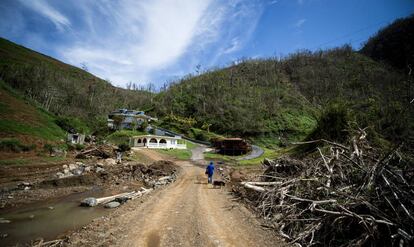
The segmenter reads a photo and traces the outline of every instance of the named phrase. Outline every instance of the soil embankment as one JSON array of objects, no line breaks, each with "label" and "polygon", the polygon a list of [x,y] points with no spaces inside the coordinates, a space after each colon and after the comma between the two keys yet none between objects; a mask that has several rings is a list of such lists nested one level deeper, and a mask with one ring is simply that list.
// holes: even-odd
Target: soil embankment
[{"label": "soil embankment", "polygon": [[139,190],[143,187],[148,188],[156,188],[171,181],[163,180],[158,182],[158,178],[175,177],[178,168],[170,161],[147,158],[152,162],[146,165],[138,162],[126,161],[121,164],[111,163],[103,161],[86,160],[82,162],[70,161],[66,164],[58,164],[41,167],[41,165],[7,167],[2,169],[10,175],[2,174],[0,182],[0,246],[8,246],[19,244],[25,244],[40,238],[46,241],[66,234],[70,231],[77,230],[97,218],[109,214],[112,210],[106,210],[99,206],[92,208],[85,208],[79,207],[80,201],[87,197],[103,197],[111,195]]}]

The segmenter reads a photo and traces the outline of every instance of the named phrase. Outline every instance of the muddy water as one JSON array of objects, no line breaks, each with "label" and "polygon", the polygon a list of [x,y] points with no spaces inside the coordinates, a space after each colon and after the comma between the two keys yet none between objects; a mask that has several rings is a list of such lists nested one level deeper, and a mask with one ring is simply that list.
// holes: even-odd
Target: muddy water
[{"label": "muddy water", "polygon": [[110,212],[110,210],[106,210],[101,207],[88,208],[84,207],[79,207],[79,203],[83,198],[91,196],[100,196],[102,192],[97,190],[88,192],[73,194],[67,197],[57,200],[38,203],[7,212],[0,213],[0,222],[8,219],[11,223],[0,223],[0,235],[8,234],[6,238],[0,238],[0,246],[9,246],[13,245],[27,243],[37,238],[42,238],[46,240],[51,240],[64,232],[78,228],[90,222],[94,219],[104,215]]}]

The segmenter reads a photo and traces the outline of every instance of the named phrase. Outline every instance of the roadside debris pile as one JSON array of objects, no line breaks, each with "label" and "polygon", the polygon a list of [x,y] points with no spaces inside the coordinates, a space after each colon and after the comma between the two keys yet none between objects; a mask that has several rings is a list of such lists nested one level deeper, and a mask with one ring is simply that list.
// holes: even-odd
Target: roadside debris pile
[{"label": "roadside debris pile", "polygon": [[131,162],[120,165],[106,166],[106,170],[100,174],[106,183],[110,183],[114,184],[123,182],[134,181],[142,181],[145,186],[153,188],[169,183],[175,180],[177,171],[175,166],[173,162],[161,160],[162,161],[157,161],[149,165],[148,166],[140,163],[135,163]]},{"label": "roadside debris pile", "polygon": [[102,144],[98,146],[92,145],[86,148],[80,152],[75,156],[75,158],[80,159],[84,159],[88,158],[97,157],[104,159],[105,159],[116,156],[115,155],[115,146]]},{"label": "roadside debris pile", "polygon": [[169,161],[157,161],[148,166],[138,163],[132,164],[128,164],[121,166],[116,166],[112,168],[108,174],[109,177],[104,180],[113,180],[117,182],[121,180],[125,181],[130,180],[143,180],[145,185],[152,188],[147,189],[143,187],[139,190],[119,194],[101,198],[86,198],[81,202],[81,206],[86,206],[91,207],[103,204],[105,208],[115,208],[128,201],[142,196],[149,193],[154,189],[172,182],[176,180],[176,168],[173,162]]},{"label": "roadside debris pile", "polygon": [[176,167],[173,162],[164,160],[160,160],[155,162],[148,166],[143,169],[144,176],[143,177],[144,183],[148,186],[153,187],[151,188],[156,188],[160,186],[165,185],[174,181],[175,181],[177,175],[177,171]]},{"label": "roadside debris pile", "polygon": [[162,185],[164,185],[175,180],[177,170],[173,162],[161,160],[162,161],[157,161],[147,166],[141,163],[129,162],[122,164],[117,164],[112,162],[110,158],[103,161],[105,162],[100,162],[93,164],[85,164],[82,162],[78,162],[71,164],[62,166],[62,170],[56,173],[56,179],[62,179],[74,176],[89,175],[95,174],[106,183],[110,182],[118,184],[122,182],[131,181],[143,181],[145,185],[153,188]]},{"label": "roadside debris pile", "polygon": [[276,160],[266,160],[263,164],[266,169],[260,180],[252,182],[243,182],[233,190],[243,198],[266,219],[270,227],[278,230],[280,234],[291,244],[302,246],[414,246],[414,182],[412,178],[414,170],[399,154],[400,145],[388,153],[384,154],[371,147],[366,139],[366,134],[364,130],[359,130],[347,145],[340,144],[324,140],[302,143],[307,144],[320,142],[326,144],[323,148],[317,148],[317,153],[301,161],[290,158],[283,158]]},{"label": "roadside debris pile", "polygon": [[176,179],[177,167],[173,162],[167,161],[158,161],[148,165],[135,162],[125,162],[117,165],[114,159],[109,158],[96,161],[90,160],[86,162],[74,162],[67,164],[54,166],[37,177],[33,177],[21,182],[11,182],[4,186],[0,190],[0,208],[11,208],[17,205],[28,204],[36,201],[59,197],[73,193],[87,191],[96,188],[109,191],[112,193],[121,192],[128,190],[135,190],[141,186],[153,189],[167,184],[172,182]]},{"label": "roadside debris pile", "polygon": [[62,166],[62,171],[56,173],[56,177],[60,179],[60,178],[64,178],[73,176],[77,176],[94,171],[98,173],[104,171],[103,164],[99,163],[93,166],[91,165],[85,165],[84,163],[80,162],[75,162],[77,163]]}]

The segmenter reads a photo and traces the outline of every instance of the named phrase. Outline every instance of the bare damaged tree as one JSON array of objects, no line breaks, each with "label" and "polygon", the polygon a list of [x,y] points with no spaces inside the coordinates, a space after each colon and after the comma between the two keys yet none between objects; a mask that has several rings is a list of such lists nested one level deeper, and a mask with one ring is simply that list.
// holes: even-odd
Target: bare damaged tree
[{"label": "bare damaged tree", "polygon": [[235,191],[253,205],[255,209],[266,219],[270,227],[277,229],[280,235],[290,243],[299,246],[379,246],[412,246],[414,239],[414,186],[412,177],[413,171],[409,164],[400,155],[400,150],[404,144],[397,145],[387,153],[383,154],[378,150],[370,146],[365,129],[358,129],[347,144],[343,144],[322,140],[313,141],[327,144],[318,149],[314,157],[301,161],[285,157],[274,161],[266,159],[263,164],[266,169],[260,181],[244,182]]}]

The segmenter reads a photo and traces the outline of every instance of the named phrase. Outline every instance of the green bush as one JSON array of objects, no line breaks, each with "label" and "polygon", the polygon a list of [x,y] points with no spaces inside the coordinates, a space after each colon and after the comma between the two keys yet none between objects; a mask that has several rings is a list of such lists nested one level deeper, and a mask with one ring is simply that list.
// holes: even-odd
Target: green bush
[{"label": "green bush", "polygon": [[119,150],[119,151],[124,152],[131,150],[131,147],[127,144],[123,143],[118,146]]},{"label": "green bush", "polygon": [[0,150],[4,151],[19,152],[24,152],[33,150],[36,147],[35,144],[27,145],[22,144],[19,140],[15,139],[3,139],[5,140],[0,140]]},{"label": "green bush", "polygon": [[44,143],[43,149],[44,151],[49,153],[50,156],[53,152],[54,146],[51,144],[47,144],[49,143],[45,144]]},{"label": "green bush", "polygon": [[206,135],[202,132],[197,132],[199,133],[195,133],[195,139],[198,140],[202,141],[206,141],[207,139]]},{"label": "green bush", "polygon": [[337,102],[329,105],[325,108],[317,122],[317,127],[310,135],[307,139],[324,139],[341,142],[345,141],[348,135],[347,128],[348,130],[350,119],[350,114],[345,104],[341,102]]},{"label": "green bush", "polygon": [[58,117],[55,121],[56,124],[64,130],[71,133],[89,133],[90,131],[86,124],[79,119],[74,117]]},{"label": "green bush", "polygon": [[75,145],[71,144],[72,143],[67,143],[67,150],[70,151],[74,151],[76,149]]},{"label": "green bush", "polygon": [[81,144],[76,144],[75,147],[75,149],[79,151],[85,148],[85,146]]},{"label": "green bush", "polygon": [[148,122],[146,121],[145,121],[141,123],[136,129],[140,131],[144,132],[148,126]]},{"label": "green bush", "polygon": [[[346,140],[349,135],[348,131],[351,117],[351,115],[347,108],[345,104],[341,102],[335,102],[329,104],[323,111],[317,122],[317,126],[312,133],[306,137],[305,141],[310,141],[314,140],[325,139],[331,141],[342,142],[346,141]],[[293,151],[293,153],[300,155],[315,151],[316,147],[322,144],[320,143],[309,143],[311,144],[300,145],[296,147]]]}]

